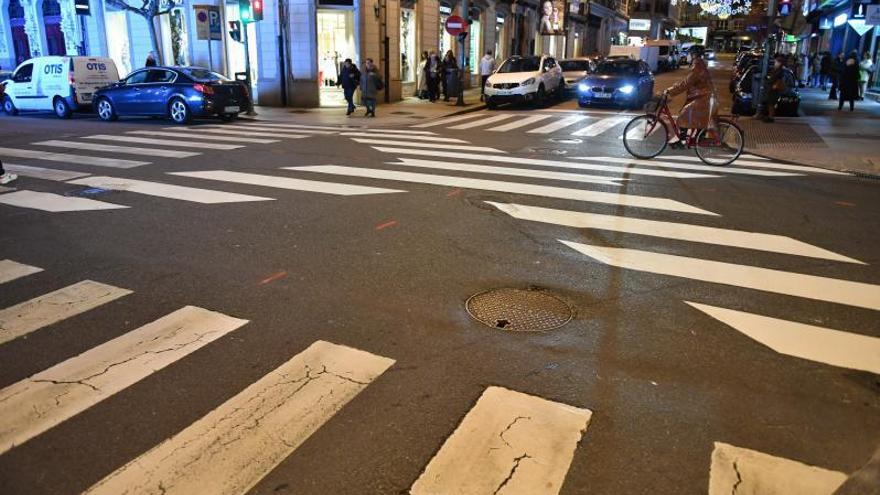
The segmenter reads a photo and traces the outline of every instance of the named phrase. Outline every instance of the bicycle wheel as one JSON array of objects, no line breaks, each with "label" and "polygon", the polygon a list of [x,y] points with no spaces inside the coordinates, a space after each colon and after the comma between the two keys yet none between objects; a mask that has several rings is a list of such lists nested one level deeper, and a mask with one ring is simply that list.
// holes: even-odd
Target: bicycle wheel
[{"label": "bicycle wheel", "polygon": [[641,159],[649,159],[655,157],[663,152],[667,146],[668,138],[668,130],[665,124],[655,116],[650,115],[641,115],[634,118],[625,126],[623,137],[623,144],[627,151],[634,156]]},{"label": "bicycle wheel", "polygon": [[714,130],[705,129],[701,130],[696,139],[695,150],[698,157],[707,165],[720,166],[728,165],[737,159],[742,153],[744,146],[744,138],[742,130],[733,122],[725,120],[719,120]]}]

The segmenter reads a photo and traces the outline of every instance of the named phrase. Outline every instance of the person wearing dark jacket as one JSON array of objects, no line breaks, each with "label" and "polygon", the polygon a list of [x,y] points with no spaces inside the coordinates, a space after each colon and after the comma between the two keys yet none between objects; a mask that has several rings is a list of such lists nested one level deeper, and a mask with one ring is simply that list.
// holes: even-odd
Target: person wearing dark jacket
[{"label": "person wearing dark jacket", "polygon": [[832,65],[832,61],[830,53],[826,52],[821,56],[820,68],[820,72],[821,86],[823,91],[827,91],[827,84],[831,75]]},{"label": "person wearing dark jacket", "polygon": [[343,66],[340,72],[339,77],[338,85],[342,87],[344,93],[344,97],[348,105],[347,111],[346,115],[350,115],[355,111],[356,107],[353,101],[354,94],[360,83],[361,77],[361,73],[351,59],[345,59]]},{"label": "person wearing dark jacket", "polygon": [[442,62],[441,81],[443,91],[444,101],[450,101],[450,91],[449,93],[450,78],[454,76],[458,68],[456,60],[452,50],[448,50]]},{"label": "person wearing dark jacket", "polygon": [[845,66],[844,54],[841,51],[835,58],[831,65],[832,79],[832,86],[829,95],[829,99],[834,100],[838,99],[838,91],[842,74]]},{"label": "person wearing dark jacket", "polygon": [[785,77],[785,66],[786,58],[780,55],[776,57],[774,65],[768,73],[765,86],[763,106],[764,114],[762,118],[764,122],[770,123],[774,122],[775,112],[780,96],[786,93],[788,89]]},{"label": "person wearing dark jacket", "polygon": [[157,62],[155,52],[151,51],[150,51],[147,56],[145,63],[145,67],[154,67],[158,65]]},{"label": "person wearing dark jacket", "polygon": [[425,75],[427,79],[429,101],[434,102],[439,99],[441,79],[442,79],[442,62],[439,56],[435,52],[431,51],[425,66]]},{"label": "person wearing dark jacket", "polygon": [[849,102],[850,111],[854,111],[854,102],[859,96],[859,66],[857,62],[857,56],[854,52],[846,61],[840,76],[839,87],[839,100],[838,110],[842,110],[845,101]]},{"label": "person wearing dark jacket", "polygon": [[361,76],[360,86],[363,103],[366,108],[366,112],[365,116],[376,117],[375,111],[377,102],[378,92],[384,89],[384,85],[378,74],[377,69],[372,59],[366,59],[365,70]]}]

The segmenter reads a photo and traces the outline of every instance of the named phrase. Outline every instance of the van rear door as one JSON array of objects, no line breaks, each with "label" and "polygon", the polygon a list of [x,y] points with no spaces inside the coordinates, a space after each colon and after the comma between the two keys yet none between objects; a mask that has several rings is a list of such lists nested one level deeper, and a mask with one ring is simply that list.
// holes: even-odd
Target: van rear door
[{"label": "van rear door", "polygon": [[72,65],[73,89],[75,90],[76,102],[83,105],[91,105],[94,92],[98,89],[118,81],[119,78],[117,69],[112,59],[99,57],[72,57]]}]

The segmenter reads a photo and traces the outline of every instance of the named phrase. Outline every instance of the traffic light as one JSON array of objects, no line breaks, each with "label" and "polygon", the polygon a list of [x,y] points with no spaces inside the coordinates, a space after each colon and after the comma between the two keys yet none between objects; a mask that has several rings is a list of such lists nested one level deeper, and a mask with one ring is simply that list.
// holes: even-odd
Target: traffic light
[{"label": "traffic light", "polygon": [[263,20],[263,0],[251,0],[251,6],[253,21],[259,21]]},{"label": "traffic light", "polygon": [[777,7],[778,16],[783,17],[790,15],[792,7],[791,0],[779,0]]},{"label": "traffic light", "polygon": [[245,24],[253,22],[253,17],[251,8],[251,4],[249,0],[239,0],[239,15],[241,23]]},{"label": "traffic light", "polygon": [[229,21],[229,25],[230,31],[229,30],[230,37],[234,40],[238,42],[242,42],[241,35],[241,23],[238,21]]}]

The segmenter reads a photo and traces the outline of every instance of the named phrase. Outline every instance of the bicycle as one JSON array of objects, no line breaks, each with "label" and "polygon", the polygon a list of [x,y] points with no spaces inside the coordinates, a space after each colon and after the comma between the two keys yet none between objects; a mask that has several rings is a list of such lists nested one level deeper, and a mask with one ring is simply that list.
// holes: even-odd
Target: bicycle
[{"label": "bicycle", "polygon": [[[624,127],[623,144],[627,151],[638,159],[650,159],[659,155],[667,148],[670,136],[679,136],[681,131],[668,105],[668,96],[664,93],[658,101],[656,111],[635,117]],[[689,129],[683,143],[687,149],[693,148],[700,160],[708,165],[725,166],[736,160],[742,153],[744,146],[744,137],[742,129],[735,123],[735,118],[719,117],[715,119],[715,129]]]}]

